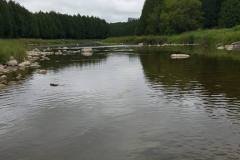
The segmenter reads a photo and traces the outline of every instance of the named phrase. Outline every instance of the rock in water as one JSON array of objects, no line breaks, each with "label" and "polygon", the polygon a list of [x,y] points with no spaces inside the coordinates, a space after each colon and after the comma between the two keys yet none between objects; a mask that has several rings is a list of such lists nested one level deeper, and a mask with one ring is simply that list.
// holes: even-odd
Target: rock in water
[{"label": "rock in water", "polygon": [[6,87],[6,85],[4,84],[0,84],[0,89],[2,89]]},{"label": "rock in water", "polygon": [[218,46],[217,49],[220,50],[224,50],[224,46]]},{"label": "rock in water", "polygon": [[229,51],[232,51],[234,48],[234,46],[232,45],[225,45],[225,49]]},{"label": "rock in water", "polygon": [[185,59],[190,58],[190,55],[186,54],[172,54],[171,57],[173,59]]},{"label": "rock in water", "polygon": [[93,54],[93,49],[89,47],[87,48],[88,47],[82,49],[82,55],[85,56],[92,56]]},{"label": "rock in water", "polygon": [[37,73],[40,74],[47,74],[47,70],[38,70]]},{"label": "rock in water", "polygon": [[50,82],[50,86],[55,87],[59,86],[59,84],[51,83]]},{"label": "rock in water", "polygon": [[29,67],[34,68],[40,68],[40,65],[36,62],[30,65],[32,66]]}]

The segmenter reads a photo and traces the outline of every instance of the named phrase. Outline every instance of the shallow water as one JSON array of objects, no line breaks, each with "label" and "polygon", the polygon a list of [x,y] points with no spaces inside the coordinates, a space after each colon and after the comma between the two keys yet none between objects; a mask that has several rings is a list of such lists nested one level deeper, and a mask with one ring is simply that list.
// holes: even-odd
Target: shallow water
[{"label": "shallow water", "polygon": [[[141,53],[126,52],[120,51],[96,52],[92,57],[84,57],[79,54],[64,56],[52,57],[52,61],[44,63],[42,67],[48,69],[47,75],[32,74],[19,84],[13,85],[0,92],[0,159],[7,160],[143,160],[154,160],[158,159],[165,160],[205,160],[209,159],[234,160],[240,159],[240,61],[229,58],[220,58],[197,55],[192,55],[190,59],[184,60],[170,60],[170,53],[165,51]],[[60,87],[50,87],[49,83],[59,83]]]}]

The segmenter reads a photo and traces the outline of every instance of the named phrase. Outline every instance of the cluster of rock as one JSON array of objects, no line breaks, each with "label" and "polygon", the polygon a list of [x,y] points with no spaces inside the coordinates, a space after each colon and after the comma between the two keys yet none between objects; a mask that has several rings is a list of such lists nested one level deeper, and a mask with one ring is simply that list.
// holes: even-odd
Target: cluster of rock
[{"label": "cluster of rock", "polygon": [[[39,61],[43,61],[50,60],[48,57],[49,55],[53,55],[55,53],[53,52],[43,52],[37,49],[35,49],[31,51],[27,51],[27,55],[25,60],[23,62],[19,63],[14,57],[10,57],[10,60],[4,64],[0,64],[0,89],[3,88],[14,80],[20,80],[24,77],[23,76],[21,73],[26,70],[32,69],[36,69],[40,68]],[[46,70],[39,70],[38,73],[42,74],[46,74]]]},{"label": "cluster of rock", "polygon": [[138,46],[140,47],[147,46],[152,47],[150,46],[162,47],[175,46],[173,47],[182,46],[199,46],[199,44],[190,44],[186,43],[184,44],[170,43],[166,43],[162,44],[152,45],[150,44],[146,45],[143,43],[139,43]]},{"label": "cluster of rock", "polygon": [[236,42],[234,43],[233,43],[229,45],[222,46],[218,46],[217,49],[221,50],[225,50],[224,49],[229,51],[236,50],[240,50],[240,42]]}]

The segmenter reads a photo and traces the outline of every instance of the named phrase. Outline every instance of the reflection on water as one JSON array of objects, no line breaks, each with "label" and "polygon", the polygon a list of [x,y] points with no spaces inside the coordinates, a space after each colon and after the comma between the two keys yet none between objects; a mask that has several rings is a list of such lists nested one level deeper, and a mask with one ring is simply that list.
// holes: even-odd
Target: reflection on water
[{"label": "reflection on water", "polygon": [[[119,49],[111,52],[97,52],[91,57],[85,57],[79,54],[51,57],[51,61],[42,63],[43,67],[49,70],[47,75],[32,74],[21,84],[14,85],[0,92],[0,159],[15,160],[50,160],[55,159],[62,160],[66,159],[73,160],[97,160],[101,159],[108,160],[131,160],[182,159],[186,160],[199,159],[240,159],[240,86],[239,82],[240,76],[240,60],[223,57],[216,57],[197,54],[186,60],[171,60],[168,51],[145,52],[133,54]],[[49,87],[50,82],[59,83],[59,87]]]}]

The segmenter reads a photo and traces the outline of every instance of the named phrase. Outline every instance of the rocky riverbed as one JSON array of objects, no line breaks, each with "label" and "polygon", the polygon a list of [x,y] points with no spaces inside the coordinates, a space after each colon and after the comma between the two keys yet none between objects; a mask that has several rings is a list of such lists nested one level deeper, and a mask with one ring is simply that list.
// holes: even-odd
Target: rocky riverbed
[{"label": "rocky riverbed", "polygon": [[[46,61],[50,60],[49,56],[52,55],[57,54],[59,55],[63,53],[59,51],[55,53],[56,52],[48,51],[46,50],[42,51],[36,48],[36,49],[29,51],[27,51],[25,60],[23,62],[19,62],[14,58],[16,57],[10,57],[10,60],[4,64],[0,64],[0,89],[4,88],[5,87],[10,84],[14,83],[22,79],[23,79],[27,72],[39,69],[41,67],[39,63],[41,61]],[[48,71],[43,70],[39,70],[38,73],[43,74],[44,74]]]}]

